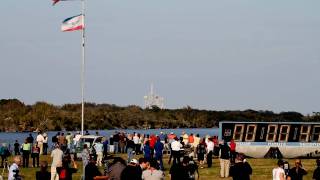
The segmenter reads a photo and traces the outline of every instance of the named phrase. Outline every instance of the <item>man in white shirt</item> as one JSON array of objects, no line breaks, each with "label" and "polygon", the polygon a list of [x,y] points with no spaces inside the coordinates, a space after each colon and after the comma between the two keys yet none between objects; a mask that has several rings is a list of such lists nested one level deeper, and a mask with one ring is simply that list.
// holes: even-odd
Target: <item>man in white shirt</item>
[{"label": "man in white shirt", "polygon": [[140,150],[140,139],[137,133],[135,133],[132,140],[133,140],[135,147],[134,152],[135,150],[136,154],[138,154]]},{"label": "man in white shirt", "polygon": [[180,161],[180,151],[182,147],[182,144],[179,142],[177,137],[176,136],[171,144],[171,147],[173,159],[173,164],[178,163],[179,165]]},{"label": "man in white shirt", "polygon": [[43,135],[39,132],[36,138],[37,144],[38,142],[38,146],[40,149],[40,155],[44,154],[43,153],[43,145],[44,139]]},{"label": "man in white shirt", "polygon": [[213,139],[211,138],[208,139],[207,148],[207,161],[208,167],[209,169],[212,165],[212,156],[214,148],[214,146]]},{"label": "man in white shirt", "polygon": [[19,179],[19,166],[21,163],[21,157],[19,156],[15,156],[13,160],[14,160],[14,162],[10,167],[9,169],[8,180],[15,180]]},{"label": "man in white shirt", "polygon": [[51,180],[56,180],[60,179],[58,177],[57,171],[56,173],[56,168],[61,166],[62,164],[63,152],[60,148],[58,144],[57,145],[56,143],[55,148],[51,153],[52,160],[51,169]]},{"label": "man in white shirt", "polygon": [[285,173],[283,168],[284,166],[284,162],[280,159],[277,164],[278,164],[278,167],[274,168],[272,172],[273,176],[273,180],[285,180]]}]

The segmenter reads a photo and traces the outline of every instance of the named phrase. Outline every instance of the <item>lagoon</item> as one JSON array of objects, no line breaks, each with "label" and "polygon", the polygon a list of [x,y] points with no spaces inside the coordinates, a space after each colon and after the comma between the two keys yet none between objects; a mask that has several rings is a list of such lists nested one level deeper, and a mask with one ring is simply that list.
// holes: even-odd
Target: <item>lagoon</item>
[{"label": "lagoon", "polygon": [[[128,133],[132,133],[136,132],[142,134],[160,134],[160,132],[164,132],[164,133],[168,134],[172,132],[178,135],[178,136],[182,134],[183,130],[184,131],[188,134],[192,133],[195,134],[199,134],[201,138],[207,135],[213,136],[217,136],[218,134],[219,128],[179,128],[177,129],[132,129],[100,130],[89,130],[90,135],[91,134],[95,134],[97,131],[101,136],[105,136],[109,137],[117,131],[124,131]],[[20,144],[22,144],[29,134],[29,132],[0,132],[0,143],[6,143],[12,146],[17,139]],[[51,147],[51,138],[58,132],[64,132],[65,134],[68,132],[76,133],[76,131],[49,131],[45,133],[47,133],[49,138],[48,141],[49,147]],[[31,131],[32,136],[36,139],[37,133]]]}]

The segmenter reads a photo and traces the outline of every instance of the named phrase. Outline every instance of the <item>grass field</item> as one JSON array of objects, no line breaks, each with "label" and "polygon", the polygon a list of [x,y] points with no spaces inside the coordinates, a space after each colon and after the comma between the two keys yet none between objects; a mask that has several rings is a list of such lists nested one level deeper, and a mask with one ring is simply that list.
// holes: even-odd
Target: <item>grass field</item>
[{"label": "grass field", "polygon": [[[277,160],[275,159],[247,159],[253,170],[253,173],[251,177],[252,180],[263,180],[272,179],[272,169],[276,166]],[[233,178],[220,178],[219,173],[220,168],[218,159],[213,159],[213,167],[207,168],[199,169],[200,175],[200,179],[204,180],[223,179],[228,180]],[[308,173],[304,179],[308,180],[312,179],[313,170],[315,169],[315,159],[302,159],[302,163],[304,167]],[[35,174],[40,168],[34,168],[28,167],[30,168],[20,168],[21,173],[19,174],[23,175],[25,180],[35,180]],[[82,165],[81,161],[77,161],[78,166],[79,168],[77,173],[73,175],[73,180],[80,180],[81,175],[82,171]],[[164,161],[166,179],[170,179],[169,176],[168,171],[170,167],[167,163],[168,157],[165,156]],[[50,163],[51,159],[49,155],[47,156],[42,156],[39,161],[45,160]],[[291,168],[294,164],[294,159],[286,159],[290,164]],[[5,171],[4,175],[4,179],[8,179],[7,178],[8,171]],[[12,157],[10,157],[8,162],[12,163]],[[125,157],[124,153],[119,156]],[[31,158],[29,165],[32,164]],[[50,168],[47,169],[50,170]],[[135,157],[138,158],[140,157]]]}]

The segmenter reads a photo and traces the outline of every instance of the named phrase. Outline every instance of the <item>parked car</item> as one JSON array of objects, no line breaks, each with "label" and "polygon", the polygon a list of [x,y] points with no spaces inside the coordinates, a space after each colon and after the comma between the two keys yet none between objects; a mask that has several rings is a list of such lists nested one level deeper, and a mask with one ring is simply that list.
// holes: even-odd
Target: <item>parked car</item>
[{"label": "parked car", "polygon": [[91,154],[91,152],[93,147],[93,143],[94,144],[99,141],[102,142],[102,140],[103,136],[89,135],[83,135],[85,136],[81,136],[79,140],[75,145],[75,154],[77,158],[77,159],[81,159],[81,153],[83,150],[83,145],[86,144],[87,144],[88,147]]}]

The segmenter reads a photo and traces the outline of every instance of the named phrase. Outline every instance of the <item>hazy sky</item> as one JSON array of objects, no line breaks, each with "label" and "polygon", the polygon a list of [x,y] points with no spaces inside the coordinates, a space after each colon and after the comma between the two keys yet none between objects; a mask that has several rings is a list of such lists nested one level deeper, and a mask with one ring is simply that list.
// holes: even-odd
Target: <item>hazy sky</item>
[{"label": "hazy sky", "polygon": [[[91,102],[121,105],[143,105],[143,97],[149,91],[150,85],[153,81],[157,93],[165,98],[165,107],[170,108],[179,108],[189,105],[194,108],[217,110],[242,110],[246,109],[280,111],[297,111],[305,114],[320,110],[320,42],[320,0],[303,1],[299,0],[199,0],[87,0],[87,55],[85,100]],[[61,22],[66,18],[80,13],[80,1],[59,2],[56,6],[51,6],[51,0],[2,0],[0,7],[1,26],[0,37],[0,50],[1,54],[0,69],[0,98],[17,98],[28,104],[32,104],[38,101],[46,101],[57,105],[80,102],[81,98],[80,82],[81,49],[80,31],[64,33],[60,31]]]}]

